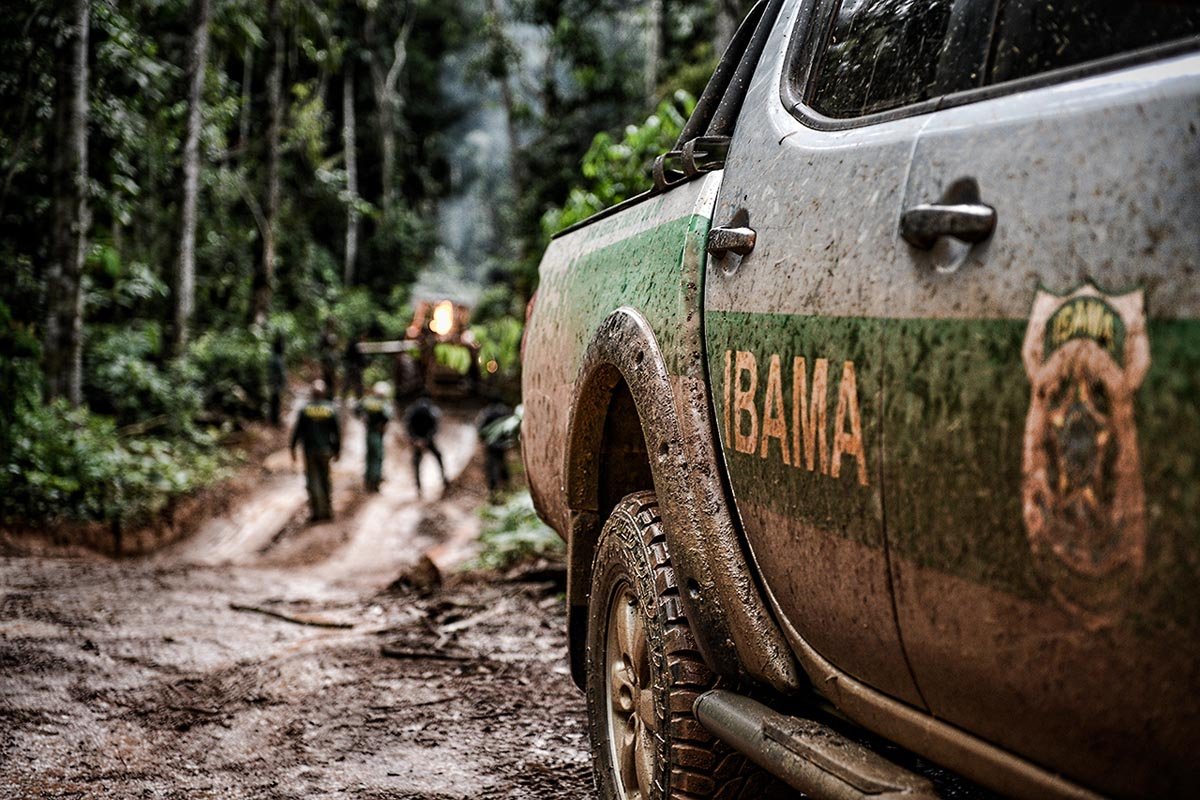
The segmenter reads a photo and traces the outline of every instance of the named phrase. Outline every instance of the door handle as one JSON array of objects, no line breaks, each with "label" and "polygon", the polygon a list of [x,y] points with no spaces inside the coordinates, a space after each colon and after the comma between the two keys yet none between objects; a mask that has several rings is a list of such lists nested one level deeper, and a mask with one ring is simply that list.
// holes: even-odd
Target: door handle
[{"label": "door handle", "polygon": [[902,212],[900,223],[900,234],[912,246],[922,249],[931,249],[939,238],[947,236],[972,244],[978,243],[988,238],[996,227],[996,213],[994,208],[981,203],[960,203],[956,204],[921,204]]},{"label": "door handle", "polygon": [[741,256],[747,255],[754,249],[756,242],[756,233],[752,228],[741,226],[743,227],[718,227],[710,230],[707,240],[707,251],[712,257],[721,259],[731,252]]}]

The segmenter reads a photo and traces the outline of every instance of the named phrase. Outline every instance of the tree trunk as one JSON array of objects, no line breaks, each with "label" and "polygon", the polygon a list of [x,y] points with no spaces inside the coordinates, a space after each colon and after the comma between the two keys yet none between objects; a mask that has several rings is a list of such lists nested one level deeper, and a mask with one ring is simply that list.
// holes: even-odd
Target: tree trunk
[{"label": "tree trunk", "polygon": [[[35,82],[40,80],[41,76],[35,73],[34,67],[35,59],[25,58],[21,71],[22,75],[20,87],[16,92],[21,99],[21,110],[16,129],[20,131],[14,144],[11,140],[8,150],[0,159],[4,164],[4,178],[0,188],[0,219],[4,219],[4,211],[13,181],[23,164],[26,149],[32,145],[38,128],[28,124],[35,100],[39,93],[34,90]],[[20,36],[21,40],[31,43],[30,30],[36,14],[28,14]]]},{"label": "tree trunk", "polygon": [[395,176],[395,160],[396,138],[393,103],[386,100],[380,108],[381,188],[381,196],[382,206],[385,212],[390,211],[393,205]]},{"label": "tree trunk", "polygon": [[735,0],[719,0],[716,4],[716,27],[714,41],[714,50],[719,59],[729,45],[735,32],[740,19],[740,11],[736,6]]},{"label": "tree trunk", "polygon": [[263,231],[261,259],[255,282],[252,313],[253,321],[260,324],[265,320],[270,308],[275,277],[277,219],[280,200],[279,155],[283,111],[282,78],[284,55],[284,41],[279,0],[270,0],[268,7],[269,40],[272,47],[272,58],[267,77],[268,125],[267,137],[265,227]]},{"label": "tree trunk", "polygon": [[194,0],[194,26],[189,65],[189,89],[186,134],[183,153],[183,191],[179,253],[174,285],[174,327],[173,346],[176,354],[182,353],[187,344],[195,297],[195,249],[200,162],[199,149],[202,119],[202,96],[207,61],[210,7],[210,0]]},{"label": "tree trunk", "polygon": [[646,54],[644,70],[644,85],[645,95],[651,103],[656,99],[663,45],[663,0],[648,0],[646,12]]},{"label": "tree trunk", "polygon": [[[386,66],[374,51],[370,63],[376,101],[380,142],[381,164],[381,204],[385,212],[391,209],[394,198],[396,137],[396,121],[401,108],[401,100],[398,83],[407,61],[407,44],[415,21],[416,3],[411,0],[405,4],[405,16],[400,26],[392,47],[392,62]],[[374,28],[373,14],[368,20],[368,40]]]},{"label": "tree trunk", "polygon": [[250,147],[249,143],[252,106],[252,88],[254,49],[253,45],[247,45],[243,52],[243,73],[241,89],[241,105],[239,123],[239,135],[238,142],[243,163],[249,159]]},{"label": "tree trunk", "polygon": [[83,296],[81,284],[88,243],[90,212],[88,201],[88,165],[87,160],[89,0],[74,0],[70,7],[71,23],[69,34],[59,53],[57,118],[54,162],[55,182],[55,202],[52,238],[52,257],[47,276],[47,315],[44,336],[44,356],[47,397],[67,397],[72,404],[79,405],[82,394],[82,330]]},{"label": "tree trunk", "polygon": [[524,190],[524,165],[517,131],[515,102],[510,80],[507,74],[500,80],[500,90],[506,117],[506,134],[508,142],[510,178],[516,201],[520,200]]},{"label": "tree trunk", "polygon": [[354,61],[348,53],[343,68],[343,134],[344,155],[349,201],[347,212],[343,281],[346,286],[351,286],[355,278],[355,265],[357,256],[359,229],[359,192],[357,166]]},{"label": "tree trunk", "polygon": [[[514,200],[519,203],[524,193],[524,165],[517,132],[517,123],[516,102],[511,82],[512,65],[506,61],[503,65],[503,72],[497,77],[502,103],[505,113],[510,180]],[[497,40],[492,44],[503,53],[509,52],[506,36],[506,20],[502,14],[497,0],[488,0],[487,4],[488,10],[494,21],[492,31]]]}]

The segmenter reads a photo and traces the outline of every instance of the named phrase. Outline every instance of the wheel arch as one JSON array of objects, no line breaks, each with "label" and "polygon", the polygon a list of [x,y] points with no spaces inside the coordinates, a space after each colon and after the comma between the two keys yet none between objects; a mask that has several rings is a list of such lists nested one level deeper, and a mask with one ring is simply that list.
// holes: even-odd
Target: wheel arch
[{"label": "wheel arch", "polygon": [[[581,688],[585,685],[584,663],[587,605],[596,547],[603,524],[623,497],[637,491],[655,489],[650,460],[635,402],[627,381],[615,365],[601,360],[581,377],[576,395],[577,401],[571,413],[567,446],[565,487],[569,512],[568,559],[568,628],[572,677]],[[626,469],[614,469],[620,462]]]},{"label": "wheel arch", "polygon": [[[757,681],[782,691],[796,690],[801,681],[795,662],[753,576],[734,525],[716,463],[711,425],[697,425],[692,416],[679,413],[676,400],[678,377],[672,378],[651,326],[637,310],[621,306],[598,326],[587,348],[576,381],[565,446],[563,483],[568,511],[568,629],[572,677],[583,686],[588,597],[596,543],[607,515],[626,493],[653,488],[660,502],[668,545],[679,576],[682,600],[705,660],[717,674]],[[682,402],[703,405],[707,413],[707,393],[702,381]]]}]

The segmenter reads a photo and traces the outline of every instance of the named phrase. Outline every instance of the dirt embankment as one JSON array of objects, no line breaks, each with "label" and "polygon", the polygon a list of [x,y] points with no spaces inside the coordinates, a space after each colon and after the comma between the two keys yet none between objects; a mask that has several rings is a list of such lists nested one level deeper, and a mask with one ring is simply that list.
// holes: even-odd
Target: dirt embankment
[{"label": "dirt embankment", "polygon": [[[451,575],[441,587],[425,592],[387,588],[430,548],[445,567],[468,559],[478,527],[475,510],[482,496],[473,432],[463,417],[448,420],[441,438],[452,486],[417,499],[407,451],[392,441],[383,493],[361,494],[361,429],[348,425],[347,449],[334,476],[337,520],[306,526],[302,478],[281,450],[264,459],[265,477],[246,495],[199,526],[193,536],[152,557],[115,562],[94,554],[5,556],[0,564],[0,797],[123,797],[588,798],[592,793],[582,699],[566,673],[564,607],[557,585],[521,582],[478,573]],[[423,484],[438,487],[437,468],[426,458]]]}]

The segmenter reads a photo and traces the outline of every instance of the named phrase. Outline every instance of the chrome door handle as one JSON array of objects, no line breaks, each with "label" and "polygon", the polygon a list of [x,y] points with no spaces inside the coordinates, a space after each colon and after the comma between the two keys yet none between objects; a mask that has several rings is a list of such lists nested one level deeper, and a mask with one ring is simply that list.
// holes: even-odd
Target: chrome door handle
[{"label": "chrome door handle", "polygon": [[741,256],[747,255],[754,249],[756,242],[756,232],[748,227],[718,227],[710,230],[707,240],[707,252],[715,258],[723,258],[728,253],[734,253]]},{"label": "chrome door handle", "polygon": [[920,249],[931,249],[940,237],[948,236],[973,245],[988,238],[994,232],[997,217],[995,209],[982,203],[953,203],[949,204],[920,204],[903,212],[900,221],[900,235],[911,245]]}]

